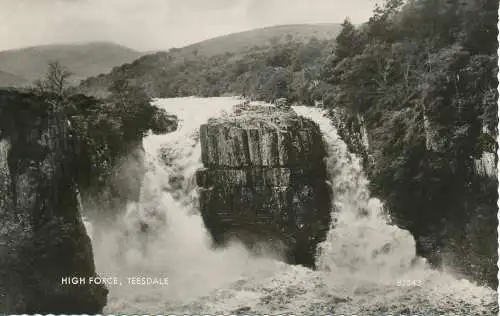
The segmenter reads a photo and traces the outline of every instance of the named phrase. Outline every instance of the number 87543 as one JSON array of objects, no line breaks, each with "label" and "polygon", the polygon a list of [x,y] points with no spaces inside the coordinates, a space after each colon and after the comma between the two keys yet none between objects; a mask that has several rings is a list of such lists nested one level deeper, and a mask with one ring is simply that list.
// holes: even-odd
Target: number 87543
[{"label": "number 87543", "polygon": [[418,287],[422,286],[423,281],[416,279],[414,280],[398,280],[396,284],[401,287]]}]

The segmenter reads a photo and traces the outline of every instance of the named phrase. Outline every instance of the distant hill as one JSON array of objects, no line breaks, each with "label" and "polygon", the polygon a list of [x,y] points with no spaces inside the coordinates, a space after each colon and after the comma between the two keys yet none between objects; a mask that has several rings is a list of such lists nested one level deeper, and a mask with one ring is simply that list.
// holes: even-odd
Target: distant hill
[{"label": "distant hill", "polygon": [[222,36],[207,40],[184,47],[181,49],[183,53],[188,54],[197,51],[198,54],[209,57],[215,55],[227,53],[235,53],[248,50],[255,46],[271,45],[286,42],[291,40],[295,42],[307,43],[310,39],[314,37],[319,40],[328,40],[336,37],[341,28],[340,24],[334,23],[323,23],[321,24],[306,24],[282,25],[256,29]]},{"label": "distant hill", "polygon": [[22,86],[27,83],[27,80],[18,76],[0,70],[0,88],[5,87],[15,87]]},{"label": "distant hill", "polygon": [[[267,59],[285,57],[285,63],[291,62],[290,58],[307,59],[314,59],[322,55],[320,51],[325,50],[330,51],[328,45],[332,44],[341,27],[337,24],[306,24],[302,25],[287,25],[270,27],[226,35],[190,45],[182,48],[175,48],[168,51],[145,55],[132,62],[113,69],[110,73],[92,77],[82,81],[78,88],[79,92],[101,97],[106,95],[109,85],[116,79],[127,79],[131,84],[142,86],[151,97],[180,96],[194,94],[215,96],[221,93],[233,93],[235,88],[225,87],[218,87],[214,91],[213,87],[227,81],[235,82],[238,77],[243,80],[245,75],[251,67],[255,71],[266,65],[273,67],[276,63]],[[238,85],[242,87],[246,84],[242,82]]]},{"label": "distant hill", "polygon": [[44,76],[47,70],[48,63],[52,61],[58,61],[74,74],[70,79],[74,85],[83,79],[102,73],[109,72],[112,68],[134,60],[143,55],[141,53],[120,45],[104,42],[95,42],[93,43],[38,46],[6,51],[0,51],[0,85],[16,83],[30,83]]}]

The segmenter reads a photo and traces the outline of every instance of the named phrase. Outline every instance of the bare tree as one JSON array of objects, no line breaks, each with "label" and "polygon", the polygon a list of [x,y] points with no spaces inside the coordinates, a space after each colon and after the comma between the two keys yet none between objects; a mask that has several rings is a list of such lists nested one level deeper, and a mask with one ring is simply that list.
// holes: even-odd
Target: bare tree
[{"label": "bare tree", "polygon": [[72,74],[67,68],[62,65],[57,61],[49,62],[47,74],[44,79],[35,81],[35,88],[38,92],[43,93],[47,92],[52,93],[60,97],[65,97],[67,87],[70,85],[68,79]]}]

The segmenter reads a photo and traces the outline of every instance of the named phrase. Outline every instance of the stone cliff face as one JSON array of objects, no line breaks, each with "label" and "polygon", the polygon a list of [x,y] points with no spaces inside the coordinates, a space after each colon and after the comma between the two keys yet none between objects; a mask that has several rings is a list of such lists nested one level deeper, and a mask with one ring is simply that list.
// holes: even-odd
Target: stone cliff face
[{"label": "stone cliff face", "polygon": [[235,115],[212,120],[200,127],[200,138],[204,168],[197,171],[197,182],[200,187],[200,207],[204,221],[216,244],[223,244],[232,238],[241,239],[249,248],[262,242],[268,242],[281,246],[288,262],[313,266],[316,247],[325,237],[330,225],[330,190],[326,183],[326,168],[324,160],[326,154],[319,128],[314,122],[298,116],[291,110],[280,110],[264,107],[240,107],[235,111]]},{"label": "stone cliff face", "polygon": [[91,243],[78,212],[77,191],[75,183],[75,169],[71,139],[66,118],[56,111],[53,105],[34,95],[2,91],[0,97],[0,311],[10,313],[41,314],[100,313],[107,301],[107,288],[99,285],[62,285],[62,277],[96,277]]},{"label": "stone cliff face", "polygon": [[339,135],[348,147],[349,151],[356,154],[362,159],[363,165],[365,168],[369,168],[372,163],[373,165],[373,159],[370,149],[370,136],[367,131],[366,125],[361,115],[350,113],[342,108],[334,108],[330,110],[330,116],[332,123],[337,129]]}]

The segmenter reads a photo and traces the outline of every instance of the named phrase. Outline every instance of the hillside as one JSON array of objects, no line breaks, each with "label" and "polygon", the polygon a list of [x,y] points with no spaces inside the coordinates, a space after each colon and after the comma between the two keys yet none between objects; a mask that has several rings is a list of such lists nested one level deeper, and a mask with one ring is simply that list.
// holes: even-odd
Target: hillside
[{"label": "hillside", "polygon": [[3,71],[0,70],[0,87],[17,87],[23,85],[27,83],[26,79],[20,77],[7,72]]},{"label": "hillside", "polygon": [[[232,34],[208,40],[181,48],[176,48],[166,52],[160,52],[142,57],[129,64],[118,67],[108,74],[103,74],[83,81],[79,87],[80,92],[103,97],[115,79],[128,79],[132,85],[142,86],[151,97],[170,97],[194,95],[205,96],[219,96],[225,94],[247,94],[244,90],[260,87],[267,81],[270,66],[279,73],[282,67],[296,73],[314,64],[317,58],[324,56],[332,50],[335,37],[341,28],[339,24],[306,24],[277,26]],[[271,81],[268,86],[273,86]]]},{"label": "hillside", "polygon": [[231,34],[214,38],[187,46],[181,49],[184,54],[189,54],[195,52],[200,55],[208,57],[215,55],[227,53],[236,53],[249,50],[256,46],[270,45],[275,44],[282,44],[291,40],[295,42],[306,43],[313,37],[319,40],[327,40],[335,38],[340,30],[340,24],[332,23],[325,23],[323,24],[308,24],[282,25],[263,28]]},{"label": "hillside", "polygon": [[43,77],[47,70],[47,63],[54,61],[58,61],[73,73],[71,80],[75,85],[82,79],[102,73],[108,72],[114,67],[132,61],[141,56],[141,53],[116,44],[103,42],[94,42],[96,43],[78,44],[56,45],[38,46],[0,52],[0,85],[5,84],[11,85],[19,82],[21,80],[10,79],[2,73],[5,72],[15,77],[26,78],[21,83],[30,83],[37,79]]}]

